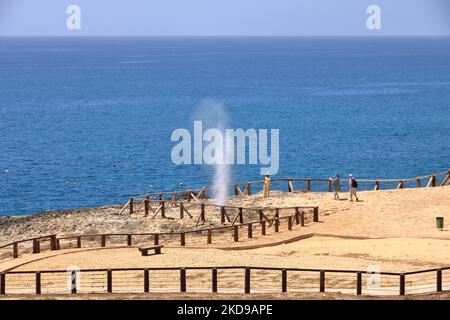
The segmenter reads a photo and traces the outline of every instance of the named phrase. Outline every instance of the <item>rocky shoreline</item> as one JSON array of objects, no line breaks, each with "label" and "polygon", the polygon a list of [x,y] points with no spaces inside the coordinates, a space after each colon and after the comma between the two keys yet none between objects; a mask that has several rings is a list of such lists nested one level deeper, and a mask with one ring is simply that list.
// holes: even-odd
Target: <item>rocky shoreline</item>
[{"label": "rocky shoreline", "polygon": [[115,233],[166,232],[177,231],[192,228],[192,220],[180,220],[156,218],[152,219],[139,214],[131,215],[128,212],[120,213],[120,206],[101,206],[103,207],[74,209],[44,212],[30,215],[26,215],[6,216],[0,217],[0,245],[24,239],[50,234],[56,234],[59,236],[81,234]]}]

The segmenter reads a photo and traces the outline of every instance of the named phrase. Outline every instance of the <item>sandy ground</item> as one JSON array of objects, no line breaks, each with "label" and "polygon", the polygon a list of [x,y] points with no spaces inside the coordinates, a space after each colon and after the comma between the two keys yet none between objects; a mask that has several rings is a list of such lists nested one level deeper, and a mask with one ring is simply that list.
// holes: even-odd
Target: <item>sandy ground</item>
[{"label": "sandy ground", "polygon": [[433,188],[369,191],[359,192],[360,202],[348,202],[348,193],[341,193],[341,201],[335,201],[331,193],[273,193],[273,197],[266,199],[256,196],[247,200],[243,197],[232,199],[232,204],[244,204],[258,206],[271,206],[275,207],[303,205],[318,205],[320,209],[320,218],[323,223],[311,225],[308,229],[309,232],[329,233],[335,235],[370,237],[406,237],[416,238],[427,237],[445,239],[450,239],[450,229],[446,226],[443,231],[436,230],[435,217],[441,216],[450,224],[450,186]]},{"label": "sandy ground", "polygon": [[[0,270],[39,270],[60,269],[65,270],[70,266],[76,266],[82,269],[99,268],[151,267],[248,266],[311,268],[363,270],[374,267],[383,272],[402,272],[441,267],[450,265],[450,235],[446,226],[443,231],[435,229],[435,216],[443,216],[446,221],[450,221],[450,187],[360,192],[361,202],[335,201],[329,193],[273,193],[271,198],[265,199],[258,195],[247,197],[236,197],[230,200],[230,204],[242,206],[277,207],[318,205],[320,209],[320,222],[311,224],[305,227],[270,235],[265,241],[275,241],[279,239],[313,233],[317,236],[286,244],[249,250],[225,250],[210,248],[191,248],[165,247],[162,255],[142,257],[136,247],[97,249],[68,249],[31,255],[27,254],[17,259],[0,261]],[[264,272],[254,275],[256,284],[263,289],[274,288],[280,280],[279,272]],[[193,271],[188,276],[188,281],[207,290],[210,283],[210,274],[206,271]],[[220,284],[225,287],[242,289],[242,270],[237,270],[221,277],[229,282]],[[327,275],[327,286],[334,285],[354,291],[355,278],[335,278]],[[288,283],[309,284],[310,290],[317,290],[317,276],[293,275]],[[172,273],[154,275],[161,286],[177,287],[179,275]],[[435,275],[428,274],[421,276],[411,276],[407,282],[414,281],[433,286]],[[123,274],[123,282],[135,281],[138,291],[142,283],[141,274]],[[385,284],[388,289],[398,287],[398,278],[386,280]],[[450,271],[445,271],[443,275],[444,283],[450,283]],[[102,274],[98,283],[103,291],[105,282]],[[26,280],[33,284],[34,279]],[[340,196],[345,199],[346,194]]]},{"label": "sandy ground", "polygon": [[[335,201],[329,193],[273,193],[270,199],[264,199],[259,195],[232,198],[230,204],[260,207],[278,207],[320,205],[320,222],[276,234],[272,233],[261,242],[272,242],[278,239],[293,237],[303,234],[333,235],[345,238],[322,237],[318,236],[293,243],[273,247],[251,250],[225,251],[213,249],[191,250],[184,248],[166,248],[164,254],[153,259],[140,258],[138,250],[131,248],[106,250],[87,251],[64,255],[58,255],[54,258],[45,259],[27,266],[33,268],[66,268],[68,263],[75,263],[86,268],[119,266],[144,266],[149,264],[157,266],[226,265],[286,266],[316,268],[331,266],[342,268],[363,269],[375,263],[390,271],[403,271],[425,267],[434,267],[450,263],[448,256],[450,235],[446,226],[443,231],[435,229],[435,216],[443,216],[446,221],[450,221],[450,187],[429,188],[360,192],[360,202]],[[51,256],[55,253],[43,253],[30,256],[34,259],[47,255]],[[0,268],[9,268],[11,261],[0,262]],[[133,221],[139,221],[140,217],[124,216]],[[19,264],[22,258],[14,260],[14,264]],[[345,239],[357,236],[365,239]],[[145,218],[147,223],[157,220]],[[237,245],[246,245],[245,240]],[[29,259],[29,255],[25,255],[23,259]],[[345,198],[346,194],[341,194],[341,198]],[[73,225],[79,219],[74,218]],[[70,218],[60,218],[65,221]]]}]

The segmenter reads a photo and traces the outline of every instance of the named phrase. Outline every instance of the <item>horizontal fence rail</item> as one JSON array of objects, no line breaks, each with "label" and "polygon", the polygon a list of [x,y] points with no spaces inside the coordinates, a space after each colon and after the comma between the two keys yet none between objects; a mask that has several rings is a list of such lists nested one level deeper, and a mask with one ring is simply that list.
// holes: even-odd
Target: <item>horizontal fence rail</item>
[{"label": "horizontal fence rail", "polygon": [[94,269],[66,270],[16,271],[0,272],[0,295],[29,294],[111,293],[137,293],[160,292],[175,293],[179,292],[204,293],[249,293],[323,292],[336,292],[359,295],[403,295],[417,293],[430,293],[450,290],[450,267],[403,273],[385,272],[374,273],[370,271],[321,269],[286,268],[245,266],[222,266],[218,267],[167,267]]},{"label": "horizontal fence rail", "polygon": [[[450,168],[447,172],[431,173],[433,174],[408,178],[386,179],[358,179],[358,190],[364,190],[401,189],[405,188],[422,187],[430,187],[445,186],[450,184]],[[133,213],[133,205],[135,201],[142,201],[143,204],[145,199],[176,202],[183,202],[200,201],[205,199],[212,198],[215,187],[211,186],[197,189],[170,191],[141,195],[133,197],[124,205],[121,211],[122,213],[128,206]],[[332,180],[329,178],[307,178],[272,178],[270,181],[271,185],[269,189],[273,190],[289,192],[301,191],[308,192],[316,191],[323,192],[332,192]],[[230,192],[236,195],[249,195],[263,191],[264,180],[256,180],[258,181],[241,182],[227,186]],[[341,180],[342,190],[347,190],[346,178],[344,176]]]}]

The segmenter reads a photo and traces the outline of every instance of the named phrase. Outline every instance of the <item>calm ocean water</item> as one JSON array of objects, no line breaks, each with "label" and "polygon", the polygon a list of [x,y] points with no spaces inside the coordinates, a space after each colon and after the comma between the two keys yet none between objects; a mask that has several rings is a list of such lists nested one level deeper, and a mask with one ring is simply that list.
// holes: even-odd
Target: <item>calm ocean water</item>
[{"label": "calm ocean water", "polygon": [[[189,188],[212,183],[212,170],[201,166],[176,166],[171,163],[171,132],[177,128],[192,128],[192,122],[205,99],[225,104],[230,128],[280,128],[280,176],[297,176],[328,177],[338,172],[344,174],[351,172],[359,178],[409,177],[448,169],[450,156],[450,38],[181,38],[0,38],[0,215],[4,215],[123,202],[131,195],[154,191],[178,189],[181,181]],[[233,181],[259,180],[259,166],[233,166]]]}]

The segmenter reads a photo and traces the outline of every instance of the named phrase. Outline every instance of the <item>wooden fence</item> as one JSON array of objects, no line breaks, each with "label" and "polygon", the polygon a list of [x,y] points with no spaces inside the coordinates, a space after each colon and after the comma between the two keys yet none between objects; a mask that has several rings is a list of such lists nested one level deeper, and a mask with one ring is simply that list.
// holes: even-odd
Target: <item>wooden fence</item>
[{"label": "wooden fence", "polygon": [[[429,175],[421,176],[410,178],[388,179],[358,179],[358,190],[367,190],[398,189],[417,187],[430,187],[445,186],[450,184],[450,168],[447,172],[433,173]],[[289,192],[301,191],[308,192],[316,191],[323,192],[332,192],[332,181],[328,178],[271,178],[271,190],[275,190]],[[202,200],[213,197],[215,187],[205,187],[197,189],[174,191],[147,194],[131,198],[131,200],[144,200],[145,198],[164,201],[185,201],[190,202],[196,200]],[[242,182],[228,186],[230,193],[237,195],[250,195],[262,191],[264,180]],[[347,190],[347,177],[341,177],[341,184],[343,190]],[[129,206],[131,202],[127,202],[124,208]]]},{"label": "wooden fence", "polygon": [[12,251],[12,256],[14,259],[19,257],[19,246],[22,244],[31,243],[31,253],[39,253],[41,250],[42,244],[48,243],[50,250],[57,250],[57,244],[58,242],[56,234],[46,235],[33,238],[26,239],[17,241],[0,246],[0,249],[11,247]]},{"label": "wooden fence", "polygon": [[[401,189],[409,187],[431,187],[444,186],[450,184],[449,175],[450,177],[450,169],[446,172],[436,173],[429,175],[411,178],[395,179],[358,179],[358,189],[363,190],[368,190],[397,189]],[[299,190],[307,192],[316,191],[321,191],[332,192],[332,181],[328,178],[276,178],[271,180],[271,189],[290,192],[294,192]],[[259,186],[255,189],[261,192],[264,180],[251,182],[241,183],[234,185],[235,195],[250,195],[252,191],[252,187]],[[344,191],[348,189],[347,183],[348,177],[341,177],[341,185]],[[438,180],[442,177],[441,181]]]},{"label": "wooden fence", "polygon": [[[69,270],[13,271],[0,273],[0,295],[28,294],[111,293],[146,293],[150,292],[179,293],[189,292],[194,293],[242,293],[246,294],[268,292],[272,293],[301,292],[337,292],[360,295],[402,295],[416,293],[429,293],[446,291],[450,289],[450,267],[402,273],[386,272],[374,273],[369,271],[291,268],[257,267],[252,266],[223,266],[219,267],[202,267],[128,268]],[[422,278],[416,278],[419,274]]]},{"label": "wooden fence", "polygon": [[[115,233],[93,234],[74,235],[57,237],[56,235],[49,235],[28,239],[13,242],[0,246],[0,249],[10,248],[14,259],[19,257],[19,245],[29,243],[32,247],[32,253],[39,253],[44,249],[55,250],[59,250],[63,248],[82,248],[84,242],[94,243],[94,246],[105,247],[109,245],[122,245],[131,246],[152,241],[155,245],[163,243],[184,246],[190,244],[191,246],[218,243],[224,243],[230,240],[234,242],[242,241],[245,237],[247,239],[258,238],[258,232],[260,236],[266,236],[269,232],[270,227],[276,233],[286,230],[292,230],[296,226],[302,227],[309,223],[319,221],[319,207],[287,207],[289,208],[261,209],[253,209],[259,215],[259,220],[244,223],[243,218],[243,214],[244,210],[239,210],[231,225],[198,229],[176,232],[148,233]],[[41,242],[50,244],[46,247],[41,246]],[[221,211],[223,219],[227,217],[225,212]],[[267,211],[275,211],[271,217]],[[282,216],[282,212],[289,214]],[[232,222],[229,216],[228,221]]]},{"label": "wooden fence", "polygon": [[280,208],[237,207],[237,206],[222,205],[210,204],[202,202],[195,202],[187,203],[184,201],[171,199],[157,200],[152,199],[148,196],[142,197],[132,197],[122,208],[118,214],[122,214],[128,207],[128,213],[133,214],[142,213],[145,217],[149,216],[154,219],[158,215],[163,218],[166,218],[168,209],[173,212],[174,208],[177,214],[171,217],[181,219],[188,217],[195,220],[195,226],[202,225],[207,221],[208,216],[207,212],[218,212],[220,216],[220,221],[223,225],[228,222],[232,224],[240,223],[244,223],[244,217],[256,212],[261,220],[267,219],[265,212],[272,211],[276,212],[280,210],[293,209],[315,209],[311,206],[303,206]]}]

